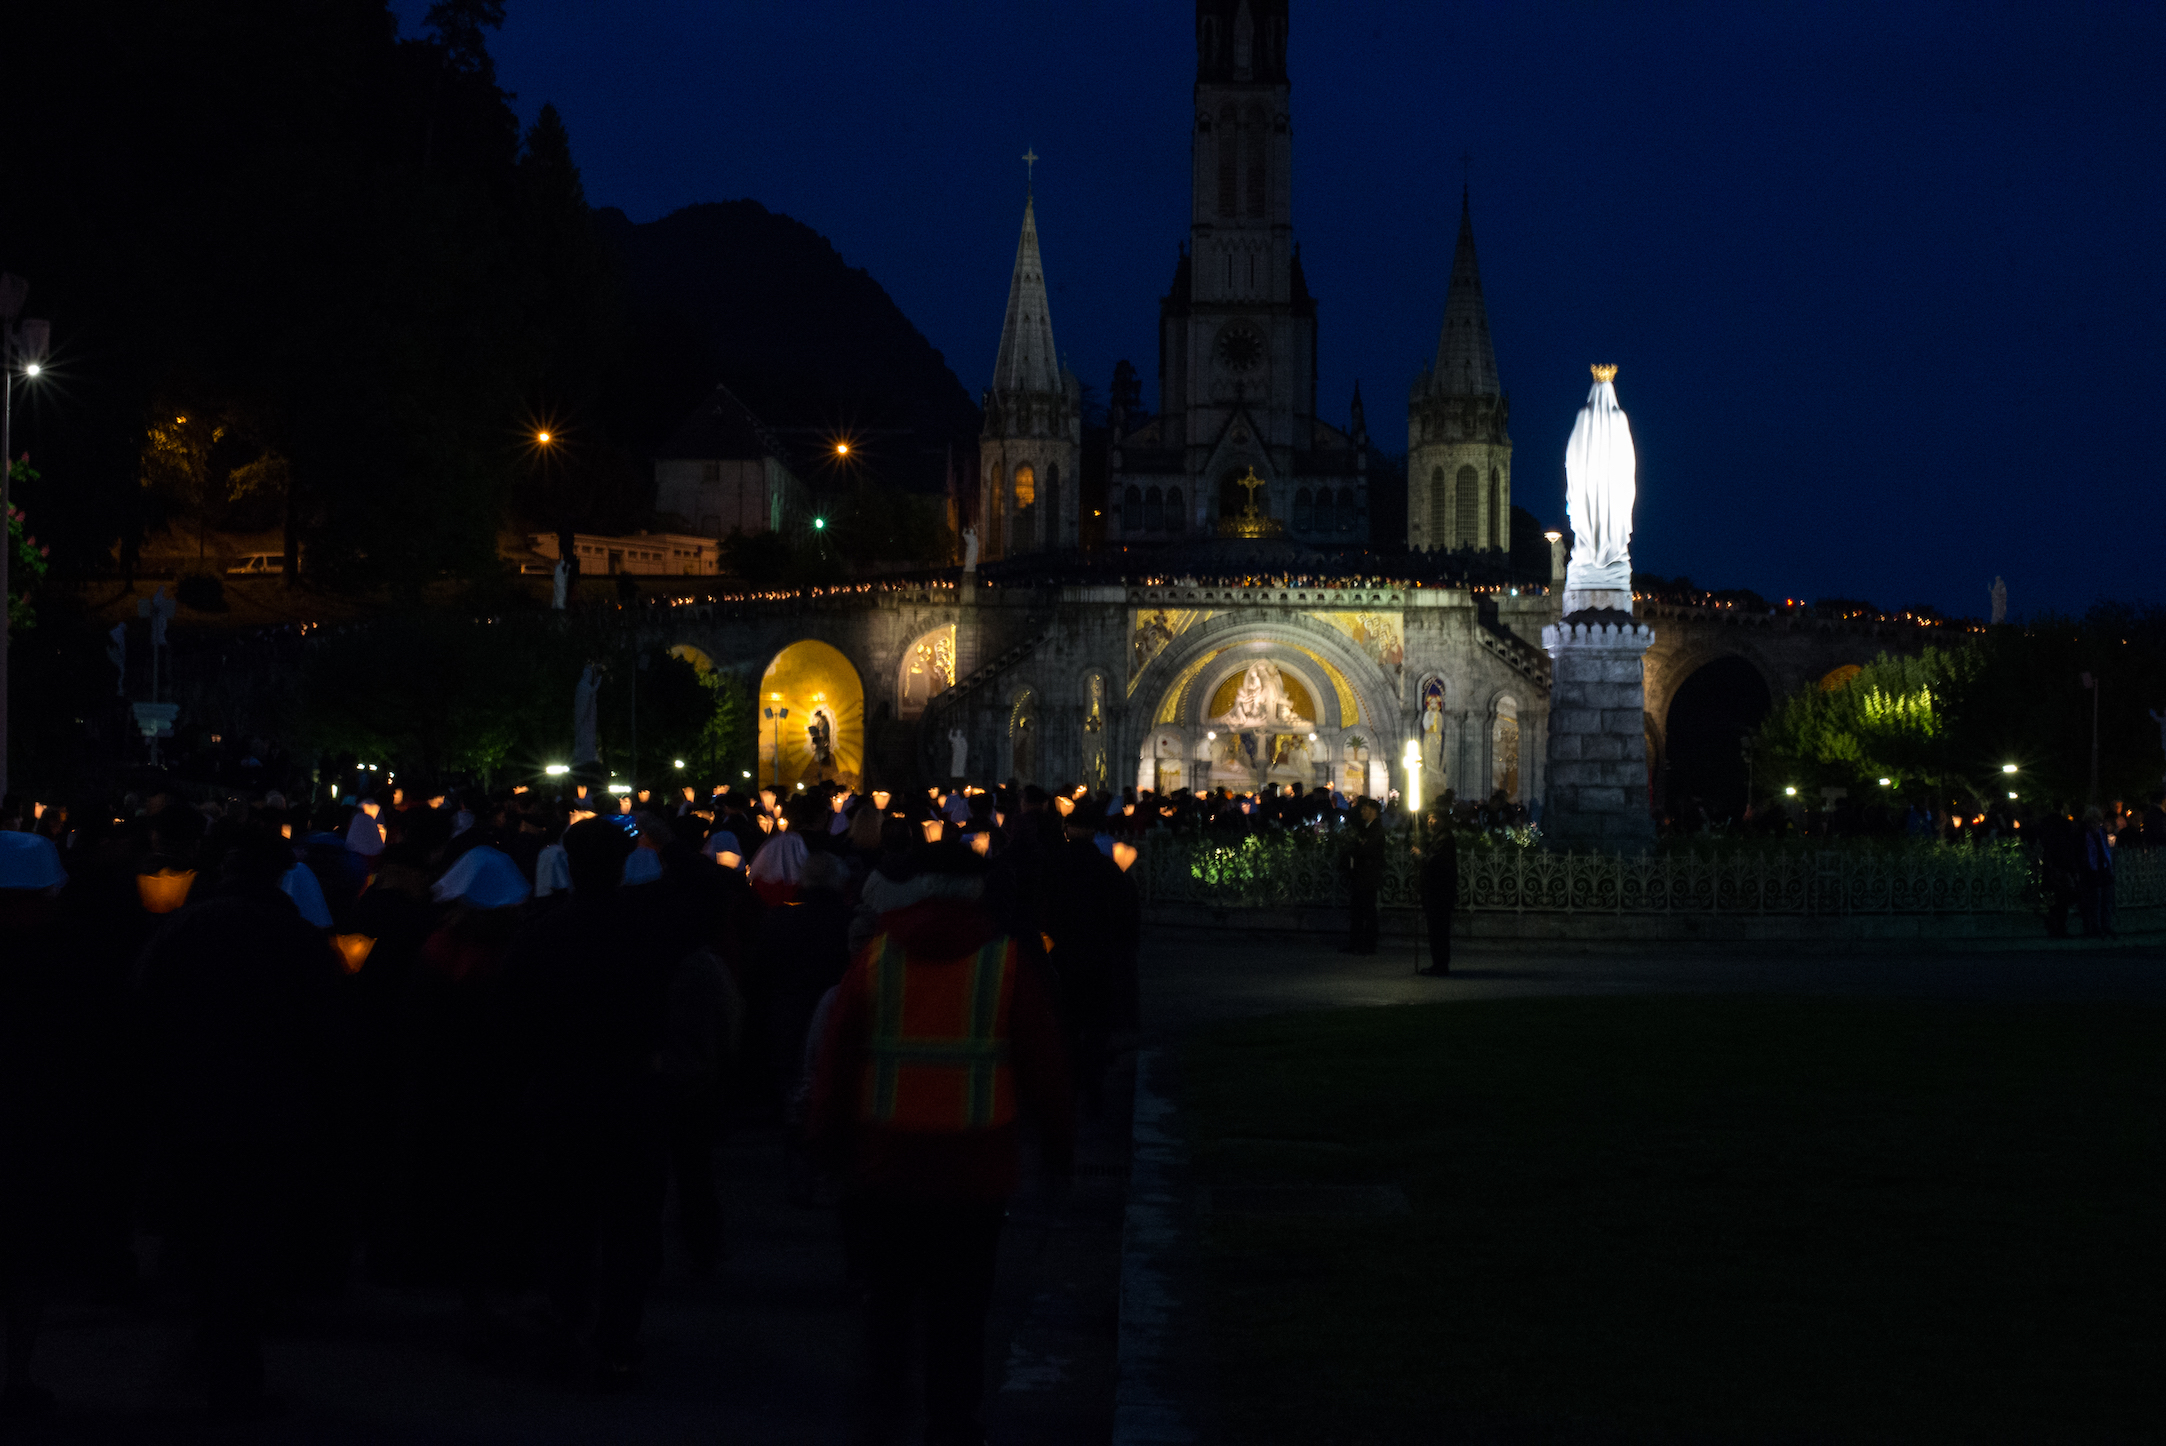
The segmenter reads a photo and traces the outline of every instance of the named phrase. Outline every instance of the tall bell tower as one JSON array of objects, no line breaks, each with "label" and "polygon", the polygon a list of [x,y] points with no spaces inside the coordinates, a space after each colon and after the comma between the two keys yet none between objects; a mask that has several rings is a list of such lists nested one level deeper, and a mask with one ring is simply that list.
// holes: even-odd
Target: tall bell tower
[{"label": "tall bell tower", "polygon": [[1500,385],[1478,269],[1468,199],[1463,190],[1462,212],[1434,367],[1419,374],[1410,388],[1407,545],[1423,549],[1509,549],[1512,443],[1508,433],[1509,400]]},{"label": "tall bell tower", "polygon": [[[1315,316],[1300,270],[1292,230],[1290,88],[1287,76],[1288,0],[1197,0],[1196,13],[1197,74],[1193,92],[1192,195],[1189,246],[1174,293],[1162,303],[1160,411],[1182,417],[1181,440],[1199,525],[1209,527],[1223,490],[1218,473],[1254,464],[1275,490],[1293,476],[1292,453],[1310,448],[1315,386]],[[1283,517],[1291,496],[1272,509]],[[1226,455],[1229,442],[1244,456]]]}]

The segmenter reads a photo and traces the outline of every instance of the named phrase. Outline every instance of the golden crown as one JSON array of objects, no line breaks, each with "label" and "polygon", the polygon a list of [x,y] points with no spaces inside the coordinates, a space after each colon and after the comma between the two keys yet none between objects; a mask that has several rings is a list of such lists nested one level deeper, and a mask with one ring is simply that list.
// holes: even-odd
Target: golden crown
[{"label": "golden crown", "polygon": [[1592,375],[1597,382],[1612,382],[1618,371],[1618,365],[1603,365],[1597,364],[1590,367]]}]

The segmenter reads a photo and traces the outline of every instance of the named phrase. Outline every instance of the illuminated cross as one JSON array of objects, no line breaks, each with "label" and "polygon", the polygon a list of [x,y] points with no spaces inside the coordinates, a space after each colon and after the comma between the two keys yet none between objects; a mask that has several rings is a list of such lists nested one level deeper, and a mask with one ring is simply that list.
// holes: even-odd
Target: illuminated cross
[{"label": "illuminated cross", "polygon": [[1039,157],[1035,154],[1034,149],[1028,149],[1021,158],[1026,162],[1026,186],[1029,187],[1034,176],[1034,164]]},{"label": "illuminated cross", "polygon": [[1247,512],[1250,516],[1256,515],[1256,491],[1267,485],[1264,479],[1259,478],[1251,466],[1244,476],[1235,480],[1235,484],[1246,489],[1248,495]]}]

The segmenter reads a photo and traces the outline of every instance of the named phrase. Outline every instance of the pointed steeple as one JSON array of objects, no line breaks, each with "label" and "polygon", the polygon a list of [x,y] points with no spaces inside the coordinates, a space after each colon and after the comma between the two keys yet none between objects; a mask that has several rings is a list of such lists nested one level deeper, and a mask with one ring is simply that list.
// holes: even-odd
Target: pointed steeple
[{"label": "pointed steeple", "polygon": [[1059,393],[1063,390],[1051,324],[1032,199],[1027,201],[992,385],[995,392]]},{"label": "pointed steeple", "polygon": [[1435,376],[1438,393],[1450,396],[1498,396],[1501,390],[1479,276],[1468,198],[1463,187],[1462,212],[1437,353]]}]

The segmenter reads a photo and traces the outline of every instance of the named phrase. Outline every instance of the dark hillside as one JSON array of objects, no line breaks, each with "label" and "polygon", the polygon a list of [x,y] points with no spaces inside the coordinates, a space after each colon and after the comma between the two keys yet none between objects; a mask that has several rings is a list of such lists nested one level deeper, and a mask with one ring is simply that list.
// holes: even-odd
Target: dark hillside
[{"label": "dark hillside", "polygon": [[595,213],[600,234],[619,259],[634,315],[636,365],[643,379],[642,444],[654,446],[718,381],[725,383],[768,423],[812,454],[835,434],[857,437],[856,451],[874,478],[926,494],[942,490],[951,443],[958,472],[969,476],[981,414],[949,366],[871,276],[849,265],[828,241],[807,225],[748,200],[693,205],[654,222],[636,225],[612,208]]}]

